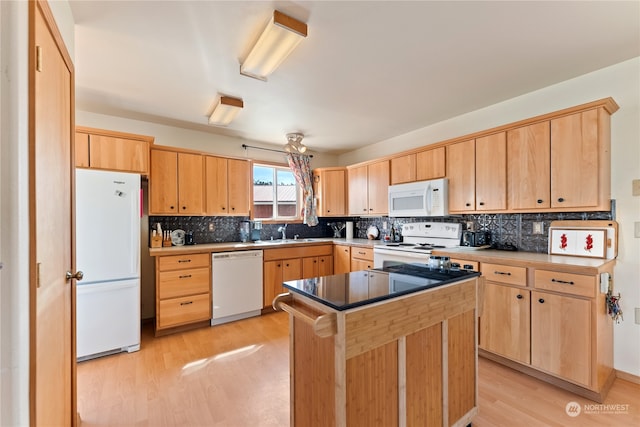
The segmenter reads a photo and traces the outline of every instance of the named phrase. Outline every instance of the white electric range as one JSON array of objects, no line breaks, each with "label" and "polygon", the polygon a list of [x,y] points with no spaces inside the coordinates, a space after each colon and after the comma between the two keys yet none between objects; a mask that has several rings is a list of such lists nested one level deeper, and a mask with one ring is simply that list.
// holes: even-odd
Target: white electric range
[{"label": "white electric range", "polygon": [[462,225],[458,223],[428,222],[421,222],[419,223],[410,223],[402,225],[402,230],[403,242],[399,243],[391,243],[375,246],[373,250],[374,254],[374,268],[382,268],[385,261],[389,261],[411,263],[427,263],[430,255],[433,249],[450,248],[460,247],[462,229]]}]

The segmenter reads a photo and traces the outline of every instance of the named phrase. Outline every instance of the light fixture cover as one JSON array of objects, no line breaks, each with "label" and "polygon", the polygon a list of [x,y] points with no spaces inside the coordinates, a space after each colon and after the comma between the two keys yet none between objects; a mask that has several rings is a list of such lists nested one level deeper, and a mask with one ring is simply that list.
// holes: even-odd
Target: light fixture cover
[{"label": "light fixture cover", "polygon": [[304,137],[304,135],[300,133],[290,133],[286,135],[288,143],[284,146],[284,150],[290,153],[303,153],[307,151],[307,147],[301,143],[301,142]]},{"label": "light fixture cover", "polygon": [[307,34],[307,25],[278,11],[274,11],[273,16],[267,26],[246,58],[242,63],[240,67],[240,73],[247,76],[266,81],[268,76],[274,71],[293,50]]},{"label": "light fixture cover", "polygon": [[227,126],[243,108],[243,103],[242,99],[225,96],[221,96],[220,101],[214,109],[209,118],[209,124],[220,126]]}]

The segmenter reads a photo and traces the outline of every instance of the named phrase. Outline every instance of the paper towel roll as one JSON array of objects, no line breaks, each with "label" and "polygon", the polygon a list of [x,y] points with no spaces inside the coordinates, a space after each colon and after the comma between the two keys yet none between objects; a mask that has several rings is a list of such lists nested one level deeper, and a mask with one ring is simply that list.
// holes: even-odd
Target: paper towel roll
[{"label": "paper towel roll", "polygon": [[353,239],[354,235],[354,224],[352,221],[348,221],[347,223],[346,221],[346,239]]}]

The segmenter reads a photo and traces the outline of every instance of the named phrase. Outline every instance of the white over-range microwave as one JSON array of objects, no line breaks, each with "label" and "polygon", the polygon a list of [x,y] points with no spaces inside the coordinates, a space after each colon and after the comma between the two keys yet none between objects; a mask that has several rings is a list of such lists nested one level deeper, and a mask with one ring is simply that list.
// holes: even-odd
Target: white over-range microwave
[{"label": "white over-range microwave", "polygon": [[442,179],[422,181],[389,186],[388,192],[389,206],[389,217],[413,217],[444,216],[448,215],[448,179],[442,177]]}]

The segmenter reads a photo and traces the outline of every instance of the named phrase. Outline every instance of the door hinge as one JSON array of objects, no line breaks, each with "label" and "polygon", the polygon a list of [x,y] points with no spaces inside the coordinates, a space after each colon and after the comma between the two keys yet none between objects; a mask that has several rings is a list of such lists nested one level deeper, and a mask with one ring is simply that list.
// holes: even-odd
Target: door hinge
[{"label": "door hinge", "polygon": [[36,277],[36,288],[40,288],[40,269],[41,263],[36,263],[36,273],[35,271]]},{"label": "door hinge", "polygon": [[37,72],[41,72],[42,70],[42,50],[41,46],[36,46],[36,70]]}]

